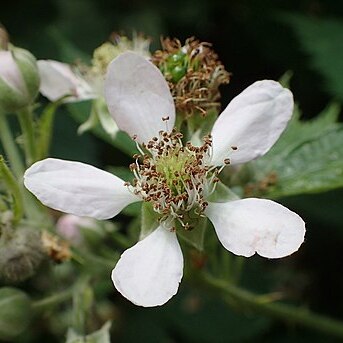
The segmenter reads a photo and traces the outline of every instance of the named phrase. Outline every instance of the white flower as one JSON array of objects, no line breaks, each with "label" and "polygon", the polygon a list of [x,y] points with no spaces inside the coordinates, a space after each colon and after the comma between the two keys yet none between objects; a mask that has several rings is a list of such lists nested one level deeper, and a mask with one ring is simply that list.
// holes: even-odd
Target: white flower
[{"label": "white flower", "polygon": [[144,58],[132,53],[124,53],[110,64],[105,85],[105,93],[110,112],[120,128],[125,131],[143,145],[145,155],[142,162],[137,156],[136,163],[131,167],[136,178],[132,186],[125,183],[116,176],[82,163],[50,159],[37,162],[25,172],[25,185],[42,202],[52,208],[77,215],[105,219],[113,217],[129,204],[142,199],[152,203],[154,209],[160,216],[160,221],[157,229],[122,254],[112,273],[112,279],[119,292],[135,304],[148,307],[165,304],[176,292],[183,273],[183,257],[177,238],[177,229],[189,229],[188,213],[206,215],[212,223],[220,241],[226,249],[238,255],[249,257],[256,253],[267,258],[280,258],[297,251],[304,240],[305,224],[297,214],[273,201],[253,198],[217,203],[209,201],[209,195],[213,192],[218,174],[224,165],[244,163],[266,153],[280,136],[292,114],[293,100],[291,92],[274,81],[265,80],[256,82],[232,100],[214,124],[210,138],[205,139],[203,146],[195,147],[190,144],[183,145],[180,134],[170,130],[175,124],[175,108],[167,83],[158,69]]},{"label": "white flower", "polygon": [[40,60],[37,62],[41,79],[40,92],[51,101],[56,101],[64,97],[66,97],[63,102],[75,102],[92,99],[98,96],[94,91],[91,85],[78,73],[68,64],[52,60]]},{"label": "white flower", "polygon": [[95,126],[99,122],[103,128],[113,139],[119,130],[115,122],[108,112],[104,97],[104,82],[107,66],[116,57],[125,51],[131,50],[147,58],[150,56],[149,50],[150,40],[140,35],[134,33],[131,41],[126,36],[114,35],[112,42],[107,42],[95,49],[91,65],[79,64],[72,66],[68,64],[52,60],[38,60],[38,66],[41,79],[40,92],[51,101],[62,100],[63,103],[77,102],[94,99],[92,109],[88,120],[83,123],[79,128],[78,132],[81,134]]}]

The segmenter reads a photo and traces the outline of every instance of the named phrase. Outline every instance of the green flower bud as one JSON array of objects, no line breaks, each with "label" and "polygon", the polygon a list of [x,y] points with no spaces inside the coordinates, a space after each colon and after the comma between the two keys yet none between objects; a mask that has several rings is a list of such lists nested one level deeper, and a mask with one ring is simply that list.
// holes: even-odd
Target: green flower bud
[{"label": "green flower bud", "polygon": [[23,292],[17,289],[8,287],[0,288],[0,340],[11,340],[23,332],[29,324],[31,316],[31,302],[28,296]]},{"label": "green flower bud", "polygon": [[4,287],[0,289],[0,340],[10,340],[14,338],[20,334],[25,330],[29,323],[31,315],[31,304],[30,300],[27,295],[23,292],[14,288]]},{"label": "green flower bud", "polygon": [[14,231],[3,233],[0,239],[0,276],[10,282],[20,282],[32,276],[41,262],[44,256],[44,252],[39,231],[31,229],[17,229]]},{"label": "green flower bud", "polygon": [[0,50],[0,109],[7,112],[14,112],[32,103],[38,94],[40,81],[38,69],[35,58],[29,51],[19,48],[11,46],[9,50]]}]

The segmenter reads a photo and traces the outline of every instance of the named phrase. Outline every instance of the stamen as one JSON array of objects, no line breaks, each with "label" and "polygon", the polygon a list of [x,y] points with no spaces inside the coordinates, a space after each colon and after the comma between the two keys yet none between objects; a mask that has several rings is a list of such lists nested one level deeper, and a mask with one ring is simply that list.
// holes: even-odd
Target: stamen
[{"label": "stamen", "polygon": [[[213,192],[218,181],[218,173],[225,165],[219,170],[215,167],[210,167],[207,163],[211,160],[212,146],[212,140],[210,136],[204,138],[203,145],[199,147],[193,145],[189,142],[184,145],[182,141],[183,135],[174,129],[171,131],[160,131],[158,137],[154,137],[143,147],[147,150],[147,154],[143,152],[138,144],[137,147],[141,154],[134,154],[135,163],[131,164],[130,167],[135,177],[132,184],[126,184],[131,192],[141,197],[143,201],[150,202],[155,212],[159,214],[161,224],[167,228],[174,226],[174,221],[179,222],[183,228],[187,230],[191,229],[191,224],[184,218],[190,218],[185,214],[190,211],[202,216],[208,204],[205,200],[207,196]],[[167,123],[169,118],[162,118]]]}]

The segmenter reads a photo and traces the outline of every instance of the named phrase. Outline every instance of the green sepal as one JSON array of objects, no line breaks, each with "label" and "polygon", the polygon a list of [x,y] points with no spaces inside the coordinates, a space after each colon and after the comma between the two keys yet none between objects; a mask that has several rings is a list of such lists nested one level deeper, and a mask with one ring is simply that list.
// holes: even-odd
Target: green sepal
[{"label": "green sepal", "polygon": [[73,294],[73,328],[81,334],[84,333],[86,325],[87,316],[90,311],[93,301],[94,296],[93,291],[89,284],[89,279],[87,275],[81,279],[78,283],[74,289]]},{"label": "green sepal", "polygon": [[177,233],[178,237],[182,240],[186,242],[186,243],[200,251],[203,251],[204,245],[204,239],[207,226],[208,222],[206,217],[200,217],[199,214],[196,218],[190,221],[190,225],[194,228],[190,230],[185,230],[178,222],[176,223]]},{"label": "green sepal", "polygon": [[92,106],[90,115],[88,119],[78,127],[78,134],[82,134],[87,131],[91,130],[95,128],[100,124],[102,128],[110,137],[110,138],[114,139],[116,135],[119,131],[119,129],[117,125],[113,119],[108,111],[106,103],[103,97],[100,97],[92,101]]},{"label": "green sepal", "polygon": [[32,317],[31,306],[31,301],[27,295],[23,292],[15,288],[5,287],[0,288],[0,340],[10,340],[21,334],[28,326]]},{"label": "green sepal", "polygon": [[203,137],[210,134],[212,130],[212,128],[218,116],[218,111],[214,108],[210,108],[212,109],[208,109],[206,115],[204,116],[199,113],[194,113],[193,115],[186,119],[188,127],[188,134],[191,138],[194,135],[198,135],[201,141]]},{"label": "green sepal", "polygon": [[66,343],[111,343],[110,336],[110,334],[111,322],[108,321],[103,325],[101,329],[91,334],[84,336],[78,335],[73,329],[69,329],[67,335],[67,339]]},{"label": "green sepal", "polygon": [[141,228],[140,235],[139,239],[142,240],[157,228],[159,224],[158,218],[158,214],[154,211],[152,206],[151,203],[147,202],[143,202],[141,209],[142,209],[141,216]]},{"label": "green sepal", "polygon": [[15,47],[13,50],[14,57],[23,77],[26,87],[29,96],[30,102],[33,102],[37,95],[38,95],[40,83],[40,76],[36,60],[34,56],[27,50]]},{"label": "green sepal", "polygon": [[230,188],[220,181],[216,184],[216,186],[215,191],[206,199],[210,202],[215,202],[219,203],[231,201],[239,199],[238,195],[235,194]]},{"label": "green sepal", "polygon": [[[121,131],[117,132],[114,138],[110,137],[103,129],[100,124],[92,127],[91,132],[96,136],[106,142],[117,148],[131,157],[138,152],[137,149],[136,144],[125,132]],[[84,123],[88,120],[87,115],[91,110],[89,101],[82,101],[84,102],[66,104],[69,112],[75,121],[82,125]]]}]

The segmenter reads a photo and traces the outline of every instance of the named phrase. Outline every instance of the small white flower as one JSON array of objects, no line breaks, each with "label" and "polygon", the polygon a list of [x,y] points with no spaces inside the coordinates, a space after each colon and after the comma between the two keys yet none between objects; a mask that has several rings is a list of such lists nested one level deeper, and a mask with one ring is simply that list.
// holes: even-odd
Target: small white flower
[{"label": "small white flower", "polygon": [[94,91],[91,85],[78,73],[68,64],[52,60],[40,60],[37,62],[41,79],[40,92],[51,101],[56,101],[64,97],[66,97],[63,102],[75,102],[97,98],[98,96]]},{"label": "small white flower", "polygon": [[135,52],[146,58],[150,57],[149,49],[150,41],[141,35],[134,33],[131,41],[126,36],[113,35],[112,42],[107,42],[103,44],[94,51],[91,65],[79,64],[72,66],[68,64],[52,60],[42,60],[38,61],[38,66],[41,79],[40,91],[45,97],[54,102],[62,99],[63,103],[81,102],[87,100],[93,100],[91,113],[88,119],[79,128],[77,132],[81,134],[95,126],[98,120],[103,128],[113,139],[119,130],[115,122],[108,112],[104,97],[104,81],[107,68],[109,64],[112,60],[123,52],[130,50]]},{"label": "small white flower", "polygon": [[267,258],[280,258],[297,251],[304,240],[305,224],[298,215],[279,204],[269,200],[252,198],[220,203],[210,202],[209,197],[215,186],[217,175],[225,164],[235,165],[249,161],[266,153],[280,136],[291,116],[293,108],[293,98],[291,92],[274,81],[265,80],[256,82],[232,100],[214,124],[210,138],[206,138],[203,146],[195,147],[190,144],[183,145],[180,134],[165,129],[174,127],[175,119],[175,108],[167,83],[158,69],[144,58],[132,53],[124,53],[110,64],[105,85],[105,95],[110,112],[120,128],[136,139],[147,151],[141,163],[138,158],[132,168],[136,178],[132,186],[125,183],[118,177],[88,165],[76,162],[48,159],[36,163],[25,172],[25,185],[42,202],[52,208],[77,215],[105,219],[113,217],[129,204],[141,200],[151,202],[155,211],[161,216],[158,228],[135,245],[123,253],[112,273],[112,279],[116,288],[127,298],[135,304],[148,307],[165,304],[176,292],[183,273],[183,258],[176,234],[176,223],[188,229],[187,213],[206,215],[212,223],[220,241],[226,249],[238,255],[249,257],[256,253]]}]

